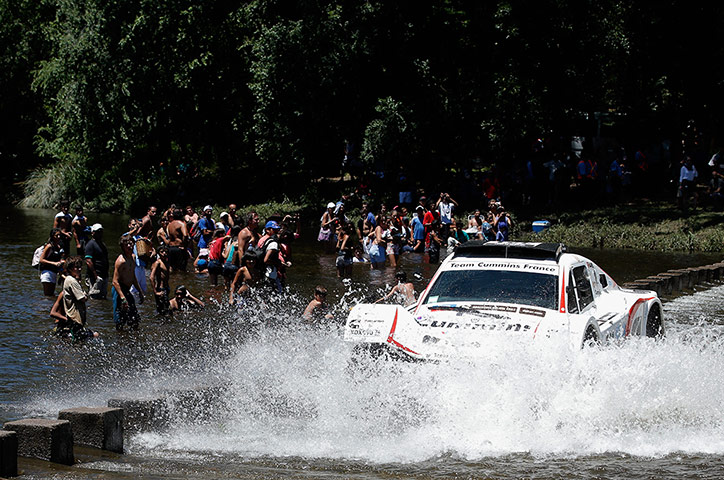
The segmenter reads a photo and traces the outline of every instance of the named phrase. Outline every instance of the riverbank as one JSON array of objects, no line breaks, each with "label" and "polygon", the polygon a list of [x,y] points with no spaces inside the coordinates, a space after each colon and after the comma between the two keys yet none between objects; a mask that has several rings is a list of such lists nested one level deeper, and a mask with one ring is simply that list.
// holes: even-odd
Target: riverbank
[{"label": "riverbank", "polygon": [[[724,212],[698,209],[684,214],[670,202],[656,201],[642,201],[635,204],[625,204],[614,206],[563,212],[550,212],[539,215],[534,219],[521,219],[518,224],[517,240],[530,241],[561,242],[571,247],[584,247],[646,250],[669,252],[724,252],[724,229],[721,228]],[[531,226],[532,221],[542,219],[550,221],[551,225],[545,232],[533,233]]]}]

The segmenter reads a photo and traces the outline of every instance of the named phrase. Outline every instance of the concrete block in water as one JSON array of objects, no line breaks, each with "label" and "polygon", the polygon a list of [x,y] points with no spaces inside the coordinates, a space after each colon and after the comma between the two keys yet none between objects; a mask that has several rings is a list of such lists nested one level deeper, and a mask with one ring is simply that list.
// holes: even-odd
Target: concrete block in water
[{"label": "concrete block in water", "polygon": [[657,282],[650,279],[639,279],[632,282],[632,288],[639,290],[649,290],[654,291],[659,295],[661,287]]},{"label": "concrete block in water", "polygon": [[166,399],[162,397],[151,398],[119,398],[111,399],[107,402],[108,407],[122,409],[123,411],[123,426],[124,430],[131,432],[147,431],[162,428],[168,423],[168,411]]},{"label": "concrete block in water", "polygon": [[724,263],[716,263],[718,264],[714,264],[710,265],[712,274],[712,280],[719,280],[724,279]]},{"label": "concrete block in water", "polygon": [[665,272],[658,275],[663,276],[670,279],[672,293],[675,292],[681,291],[682,287],[682,276],[680,273],[669,272]]},{"label": "concrete block in water", "polygon": [[16,432],[7,430],[0,430],[0,477],[8,477],[17,476],[17,467],[18,445]]},{"label": "concrete block in water", "polygon": [[704,283],[709,283],[711,280],[711,270],[709,266],[703,266],[695,268],[698,270],[699,277],[697,282],[701,284]]},{"label": "concrete block in water", "polygon": [[699,284],[700,283],[700,279],[699,270],[697,267],[687,268],[688,273],[689,271],[690,279],[690,283],[692,288]]},{"label": "concrete block in water", "polygon": [[658,275],[653,278],[656,278],[658,283],[661,287],[661,294],[665,295],[669,295],[673,293],[674,289],[673,288],[674,281],[673,281],[672,277],[664,275]]},{"label": "concrete block in water", "polygon": [[680,278],[680,290],[689,289],[692,287],[691,279],[691,275],[688,269],[676,269],[674,270],[670,270],[667,272],[675,273],[679,274]]},{"label": "concrete block in water", "polygon": [[97,407],[83,407],[79,408],[67,409],[59,412],[58,419],[67,420],[71,423],[75,443],[79,445],[88,446],[120,453],[123,453],[123,409],[119,408]]},{"label": "concrete block in water", "polygon": [[70,422],[66,420],[56,420],[33,418],[4,423],[4,430],[17,432],[18,456],[30,457],[68,465],[74,464],[73,435]]}]

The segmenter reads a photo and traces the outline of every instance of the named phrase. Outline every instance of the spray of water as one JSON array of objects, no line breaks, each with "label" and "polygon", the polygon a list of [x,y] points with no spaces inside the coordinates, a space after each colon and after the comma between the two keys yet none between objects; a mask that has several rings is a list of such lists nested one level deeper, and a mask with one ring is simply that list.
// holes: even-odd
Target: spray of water
[{"label": "spray of water", "polygon": [[[219,305],[213,316],[215,324],[201,332],[189,318],[189,331],[195,332],[194,350],[176,345],[148,353],[119,367],[114,358],[106,362],[102,379],[80,393],[69,388],[59,388],[59,394],[35,399],[31,406],[41,411],[76,405],[79,399],[104,400],[121,389],[128,394],[147,395],[151,392],[210,384],[222,385],[208,418],[191,417],[178,410],[165,429],[134,435],[129,446],[134,452],[216,452],[249,458],[290,456],[385,462],[418,462],[448,454],[467,460],[524,452],[536,455],[591,455],[616,452],[645,456],[663,456],[674,452],[724,454],[724,386],[719,377],[724,368],[722,322],[716,299],[724,290],[719,288],[667,303],[668,336],[663,340],[633,339],[611,346],[574,351],[562,349],[545,350],[517,345],[498,345],[476,362],[457,360],[441,363],[416,363],[369,358],[341,340],[341,325],[305,325],[298,317],[305,301],[294,298],[266,302],[263,308],[228,309]],[[367,294],[350,286],[338,315]]]}]

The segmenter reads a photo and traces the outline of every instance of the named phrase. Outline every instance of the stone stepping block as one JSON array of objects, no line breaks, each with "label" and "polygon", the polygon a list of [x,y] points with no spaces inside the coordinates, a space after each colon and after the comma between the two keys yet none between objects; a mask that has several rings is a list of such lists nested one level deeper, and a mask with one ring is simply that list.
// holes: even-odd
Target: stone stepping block
[{"label": "stone stepping block", "polygon": [[17,435],[14,431],[0,430],[0,477],[10,477],[17,476],[17,466],[18,446]]},{"label": "stone stepping block", "polygon": [[81,407],[59,411],[58,419],[67,420],[71,423],[74,440],[77,445],[87,446],[115,452],[123,453],[123,434],[124,414],[123,409],[103,407]]},{"label": "stone stepping block", "polygon": [[19,456],[35,458],[61,464],[72,465],[74,461],[73,442],[73,435],[70,422],[66,420],[56,420],[37,418],[31,418],[4,423],[4,430],[15,432],[17,436],[18,452]]}]

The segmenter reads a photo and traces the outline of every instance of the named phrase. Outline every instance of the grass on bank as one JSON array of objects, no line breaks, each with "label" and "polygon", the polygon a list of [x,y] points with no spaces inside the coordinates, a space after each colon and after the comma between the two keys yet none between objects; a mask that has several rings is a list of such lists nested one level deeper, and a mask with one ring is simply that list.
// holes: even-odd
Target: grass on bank
[{"label": "grass on bank", "polygon": [[722,223],[724,212],[698,209],[684,213],[670,202],[657,201],[649,201],[636,204],[628,204],[569,212],[552,213],[538,217],[551,222],[551,227],[544,233],[533,233],[531,226],[533,221],[520,221],[515,237],[519,240],[528,241],[562,242],[570,246],[652,250],[657,251],[714,252],[724,252],[724,229]]}]

